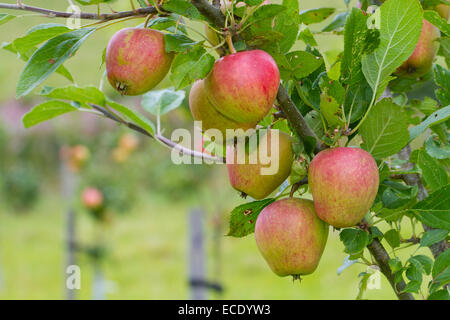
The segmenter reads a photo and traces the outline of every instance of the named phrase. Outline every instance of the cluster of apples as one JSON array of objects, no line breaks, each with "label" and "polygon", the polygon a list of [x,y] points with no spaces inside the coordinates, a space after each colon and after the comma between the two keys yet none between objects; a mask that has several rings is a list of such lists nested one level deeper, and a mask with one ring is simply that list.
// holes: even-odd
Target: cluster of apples
[{"label": "cluster of apples", "polygon": [[[255,238],[260,251],[273,271],[280,276],[291,275],[295,277],[311,273],[316,269],[327,240],[329,225],[339,228],[354,226],[362,220],[372,205],[378,190],[379,178],[377,165],[371,155],[362,149],[341,147],[320,151],[310,164],[308,175],[310,190],[314,201],[295,198],[282,199],[267,206],[259,215],[255,227]],[[196,81],[190,90],[189,103],[194,120],[202,121],[202,128],[207,135],[209,129],[216,129],[226,137],[227,129],[253,129],[271,110],[279,88],[280,76],[276,63],[268,53],[259,49],[230,54],[217,60],[207,78]],[[106,65],[108,78],[113,87],[125,95],[139,95],[151,89],[164,78],[170,67],[173,55],[165,52],[163,35],[158,31],[146,29],[128,28],[118,32],[109,43],[106,54]],[[266,198],[289,177],[294,159],[291,137],[283,132],[276,134],[270,129],[260,138],[256,150],[245,149],[245,163],[237,163],[238,151],[234,140],[225,140],[227,145],[226,158],[229,179],[232,187],[256,199]],[[247,159],[253,158],[253,152],[259,153],[259,147],[272,152],[270,147],[275,136],[278,152],[269,156],[279,163],[278,171],[271,175],[261,175],[261,168],[269,165],[260,163],[250,164]]]}]

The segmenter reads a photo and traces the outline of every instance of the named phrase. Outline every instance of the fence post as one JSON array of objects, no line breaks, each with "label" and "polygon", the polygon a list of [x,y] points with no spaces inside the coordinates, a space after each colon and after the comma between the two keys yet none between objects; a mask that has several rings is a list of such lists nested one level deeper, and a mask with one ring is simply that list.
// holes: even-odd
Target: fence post
[{"label": "fence post", "polygon": [[192,300],[206,300],[206,292],[207,288],[204,284],[206,283],[205,268],[205,259],[204,236],[204,212],[199,209],[192,209],[189,215],[189,270],[190,292],[190,296]]},{"label": "fence post", "polygon": [[[66,260],[64,274],[65,279],[67,276],[66,272],[69,266],[76,264],[75,253],[76,249],[75,230],[75,212],[72,207],[74,199],[74,193],[76,185],[76,178],[74,174],[70,169],[65,159],[62,159],[61,164],[61,191],[63,198],[66,202],[67,210],[65,214],[65,228],[64,232],[66,236]],[[73,300],[76,298],[75,293],[75,289],[69,288],[66,285],[66,300]]]}]

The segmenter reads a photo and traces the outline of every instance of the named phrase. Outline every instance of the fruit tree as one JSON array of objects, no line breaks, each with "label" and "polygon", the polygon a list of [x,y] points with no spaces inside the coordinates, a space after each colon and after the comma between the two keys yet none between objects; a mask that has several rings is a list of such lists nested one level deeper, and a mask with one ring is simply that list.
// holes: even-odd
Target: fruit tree
[{"label": "fruit tree", "polygon": [[[35,26],[26,34],[2,46],[26,62],[17,85],[16,98],[38,93],[44,101],[29,111],[22,119],[26,128],[67,113],[86,112],[123,125],[172,149],[172,156],[226,164],[231,186],[246,199],[230,213],[229,236],[244,237],[253,233],[260,252],[275,275],[298,279],[313,272],[319,264],[331,228],[337,231],[348,255],[343,268],[357,262],[381,271],[399,299],[449,299],[450,252],[448,244],[450,225],[450,188],[448,176],[450,156],[448,127],[450,116],[450,30],[448,22],[450,2],[445,0],[344,1],[345,11],[330,7],[302,10],[298,0],[267,1],[259,0],[129,0],[129,11],[102,12],[109,0],[75,0],[86,10],[73,13],[31,6],[19,0],[16,4],[0,3],[0,24],[6,24],[18,11],[37,13],[52,18],[78,19],[83,22],[77,29],[56,22]],[[58,87],[41,86],[53,72],[75,82],[64,63],[75,55],[87,38],[109,26],[127,20],[136,21],[134,27],[122,29],[112,37],[103,53],[105,76],[114,90],[124,96],[142,95],[142,108],[156,118],[155,124],[146,115],[104,94],[107,81],[99,87],[70,85]],[[201,145],[190,147],[164,135],[159,118],[181,105],[186,90],[195,128],[201,129]],[[317,39],[331,34],[338,36],[343,51],[332,55],[322,47]],[[82,195],[86,204],[94,208],[101,208],[102,196],[90,188]],[[407,259],[399,259],[395,253],[410,246],[416,249]],[[153,89],[167,76],[174,87],[161,90]],[[362,273],[360,288],[363,292],[371,273]],[[136,147],[134,141],[127,141],[132,148]]]}]

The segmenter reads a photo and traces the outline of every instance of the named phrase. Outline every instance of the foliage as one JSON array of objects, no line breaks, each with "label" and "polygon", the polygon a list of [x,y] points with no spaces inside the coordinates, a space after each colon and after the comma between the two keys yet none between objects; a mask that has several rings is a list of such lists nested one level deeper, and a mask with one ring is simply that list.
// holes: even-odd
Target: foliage
[{"label": "foliage", "polygon": [[[395,71],[411,56],[418,42],[424,18],[441,29],[441,55],[448,63],[448,24],[433,11],[424,10],[419,0],[388,0],[371,14],[348,6],[346,11],[337,13],[335,8],[319,8],[302,11],[297,0],[285,0],[280,4],[265,4],[261,1],[232,1],[218,18],[201,9],[202,4],[196,1],[168,0],[161,6],[168,14],[150,19],[145,25],[164,32],[165,50],[176,54],[169,77],[174,87],[145,94],[142,99],[143,110],[157,117],[157,126],[147,116],[106,96],[102,89],[91,86],[81,87],[76,85],[54,88],[45,87],[39,94],[48,100],[34,107],[22,120],[28,128],[66,113],[86,112],[107,117],[157,139],[161,136],[160,117],[181,106],[187,89],[194,81],[206,77],[217,59],[216,48],[224,54],[251,48],[262,49],[272,55],[280,70],[282,90],[286,89],[292,106],[308,128],[317,138],[298,130],[299,124],[287,115],[287,122],[269,114],[260,124],[264,127],[280,125],[295,138],[298,145],[297,155],[312,160],[315,155],[314,144],[327,147],[344,146],[360,147],[371,153],[379,165],[380,185],[375,202],[360,226],[340,230],[340,238],[349,256],[346,266],[356,260],[369,266],[379,263],[372,245],[381,241],[395,252],[407,246],[428,247],[447,241],[450,228],[450,206],[448,126],[450,117],[450,74],[446,66],[436,63],[428,76],[433,81],[434,95],[411,100],[409,87],[396,84],[394,96],[388,88],[397,81]],[[17,53],[26,63],[17,86],[16,97],[26,96],[39,86],[55,71],[72,78],[63,64],[74,55],[88,37],[102,29],[109,21],[100,21],[99,25],[72,30],[57,24],[35,26],[25,35],[4,46],[6,50]],[[429,279],[426,297],[431,299],[446,298],[444,287],[449,283],[449,249],[432,259],[428,256],[415,254],[404,261],[394,257],[382,269],[391,272],[400,295],[406,293],[418,294],[425,279]],[[269,198],[255,202],[248,202],[234,209],[230,217],[230,236],[242,237],[252,233],[259,212],[275,199]],[[344,50],[333,58],[326,52],[322,52],[314,36],[330,33],[338,35],[344,44]],[[190,31],[190,22],[202,23],[217,34],[217,44]],[[414,226],[412,234],[406,237],[400,231],[400,224],[409,219]],[[370,274],[363,273],[358,298],[362,298]],[[332,16],[333,20],[317,31],[316,25]],[[13,16],[0,14],[0,24],[7,23]],[[408,153],[409,142],[417,142],[412,153]],[[420,223],[433,229],[419,232]],[[77,1],[86,5],[107,1]],[[306,50],[299,50],[296,43],[306,43]],[[379,223],[385,226],[384,232],[374,226]],[[287,195],[281,190],[276,199]],[[192,180],[183,185],[180,177],[180,184],[188,188]],[[146,1],[140,1],[141,7],[146,7]],[[368,251],[372,258],[364,258]],[[370,1],[364,1],[364,10]]]}]

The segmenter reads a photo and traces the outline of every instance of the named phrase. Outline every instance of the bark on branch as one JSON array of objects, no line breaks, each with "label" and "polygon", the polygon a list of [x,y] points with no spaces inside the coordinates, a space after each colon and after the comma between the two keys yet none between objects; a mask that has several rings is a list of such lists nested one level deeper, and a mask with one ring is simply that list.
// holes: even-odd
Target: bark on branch
[{"label": "bark on branch", "polygon": [[[158,13],[156,9],[152,6],[143,8],[138,8],[134,11],[127,11],[105,14],[90,13],[82,12],[78,14],[67,12],[57,11],[44,8],[36,7],[23,4],[22,5],[16,4],[10,4],[0,3],[0,9],[4,9],[25,11],[39,13],[49,17],[67,18],[71,18],[76,17],[81,19],[94,20],[99,20],[106,21],[129,17],[136,16],[145,16],[150,14],[154,14]],[[159,10],[163,11],[162,9]]]}]

